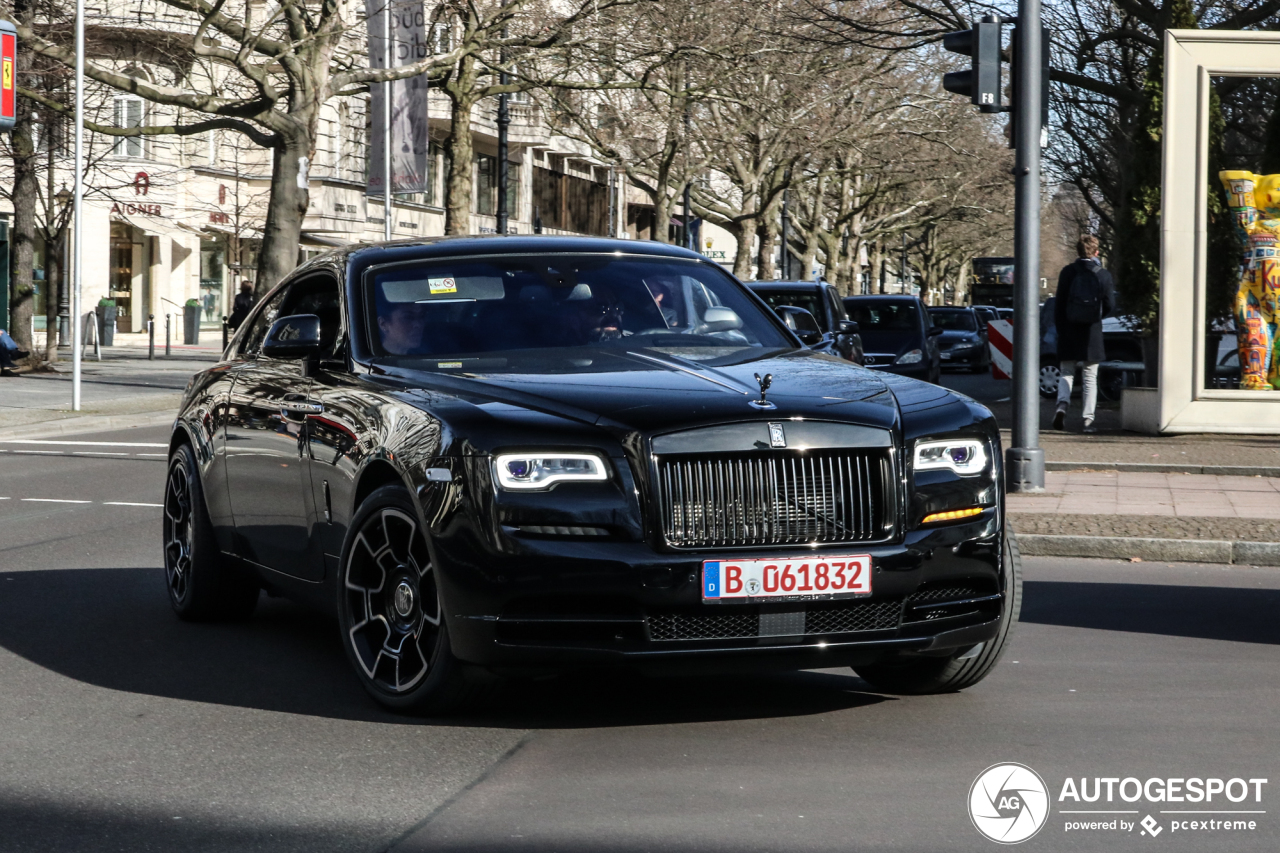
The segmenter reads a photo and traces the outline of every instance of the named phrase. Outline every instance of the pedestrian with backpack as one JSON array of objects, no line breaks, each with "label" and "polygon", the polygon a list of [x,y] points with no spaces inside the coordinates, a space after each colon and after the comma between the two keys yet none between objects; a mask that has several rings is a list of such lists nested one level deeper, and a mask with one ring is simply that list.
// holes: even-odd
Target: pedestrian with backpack
[{"label": "pedestrian with backpack", "polygon": [[1060,272],[1054,308],[1055,325],[1057,332],[1057,354],[1060,361],[1057,406],[1053,421],[1053,429],[1064,430],[1067,410],[1070,402],[1075,371],[1078,364],[1082,366],[1084,433],[1093,433],[1096,406],[1098,366],[1105,358],[1101,320],[1113,312],[1115,307],[1114,285],[1109,272],[1103,268],[1099,259],[1099,242],[1095,236],[1086,234],[1076,243],[1080,257]]}]

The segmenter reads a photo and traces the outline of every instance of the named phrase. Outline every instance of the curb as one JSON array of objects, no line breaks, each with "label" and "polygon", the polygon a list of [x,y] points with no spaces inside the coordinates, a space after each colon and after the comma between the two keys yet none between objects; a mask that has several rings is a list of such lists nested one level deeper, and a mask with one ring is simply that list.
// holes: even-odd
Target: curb
[{"label": "curb", "polygon": [[1079,536],[1040,534],[1018,534],[1017,539],[1020,552],[1028,556],[1057,556],[1120,559],[1138,558],[1149,561],[1237,564],[1263,566],[1280,566],[1280,543],[1241,541]]},{"label": "curb", "polygon": [[1102,471],[1157,473],[1204,474],[1208,475],[1280,477],[1280,467],[1229,466],[1149,463],[1093,462],[1045,461],[1045,471],[1065,471],[1069,472]]},{"label": "curb", "polygon": [[176,417],[176,411],[165,411],[125,415],[93,415],[64,418],[0,430],[0,441],[16,439],[39,438],[134,428],[171,425]]}]

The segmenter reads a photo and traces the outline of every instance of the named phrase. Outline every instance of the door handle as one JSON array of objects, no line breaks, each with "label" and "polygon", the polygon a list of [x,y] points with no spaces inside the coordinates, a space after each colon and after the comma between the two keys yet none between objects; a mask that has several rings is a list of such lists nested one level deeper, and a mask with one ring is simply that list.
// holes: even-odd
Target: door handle
[{"label": "door handle", "polygon": [[323,405],[319,403],[294,401],[290,400],[281,400],[276,402],[280,411],[285,412],[301,414],[319,414],[323,413],[324,409]]}]

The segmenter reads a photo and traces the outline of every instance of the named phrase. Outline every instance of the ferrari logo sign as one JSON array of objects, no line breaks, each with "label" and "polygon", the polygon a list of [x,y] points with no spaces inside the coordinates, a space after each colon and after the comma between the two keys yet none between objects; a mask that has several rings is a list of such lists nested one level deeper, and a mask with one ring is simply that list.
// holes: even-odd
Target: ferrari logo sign
[{"label": "ferrari logo sign", "polygon": [[0,130],[9,130],[13,128],[15,117],[16,85],[16,56],[17,38],[16,29],[9,22],[0,20]]}]

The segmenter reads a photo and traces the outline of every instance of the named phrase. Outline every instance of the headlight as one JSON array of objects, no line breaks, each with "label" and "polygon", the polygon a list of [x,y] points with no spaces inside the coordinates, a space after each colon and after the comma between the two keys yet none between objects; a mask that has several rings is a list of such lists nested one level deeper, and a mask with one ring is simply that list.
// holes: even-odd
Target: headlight
[{"label": "headlight", "polygon": [[923,442],[916,445],[914,459],[914,467],[916,471],[940,469],[949,469],[960,475],[972,475],[981,473],[986,470],[988,458],[984,442],[974,439],[955,439],[953,440]]},{"label": "headlight", "polygon": [[914,349],[897,357],[895,364],[914,364],[923,361],[923,352],[919,349]]},{"label": "headlight", "polygon": [[555,453],[527,453],[523,454],[505,454],[497,456],[494,462],[496,478],[502,488],[512,490],[529,490],[546,489],[559,482],[603,481],[608,479],[608,469],[606,461],[602,457],[591,454]]}]

